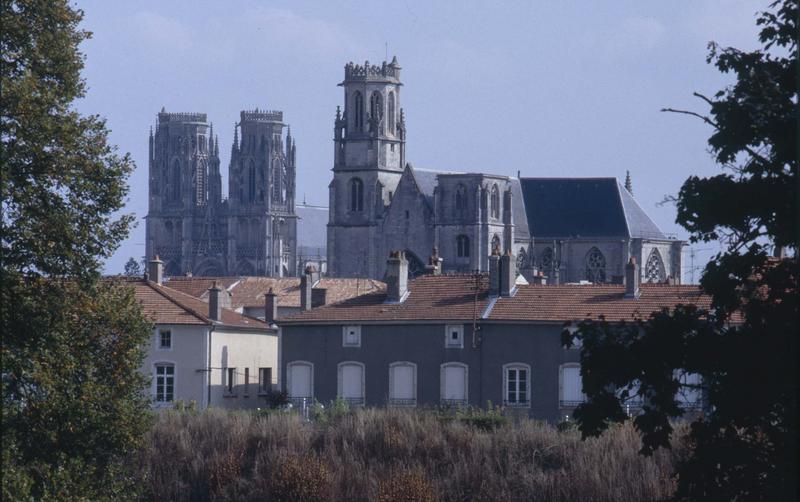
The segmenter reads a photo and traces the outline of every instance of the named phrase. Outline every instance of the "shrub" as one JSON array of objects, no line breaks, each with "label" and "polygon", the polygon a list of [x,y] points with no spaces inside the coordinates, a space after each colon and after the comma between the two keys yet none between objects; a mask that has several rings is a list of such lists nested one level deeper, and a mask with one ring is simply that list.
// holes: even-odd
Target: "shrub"
[{"label": "shrub", "polygon": [[434,487],[423,472],[418,469],[405,469],[390,473],[388,477],[382,480],[379,484],[377,502],[434,502],[437,500]]},{"label": "shrub", "polygon": [[278,459],[277,466],[271,477],[270,494],[272,500],[292,502],[298,501],[311,502],[330,500],[331,496],[331,490],[332,474],[325,464],[319,459],[312,455],[301,457],[294,455],[287,455]]}]

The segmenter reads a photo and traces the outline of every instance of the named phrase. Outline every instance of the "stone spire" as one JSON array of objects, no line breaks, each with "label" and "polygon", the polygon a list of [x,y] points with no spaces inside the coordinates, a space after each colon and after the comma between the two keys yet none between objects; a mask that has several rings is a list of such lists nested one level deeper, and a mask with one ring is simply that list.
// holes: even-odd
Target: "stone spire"
[{"label": "stone spire", "polygon": [[214,138],[213,125],[213,121],[210,125],[210,130],[208,138],[208,153],[213,156],[214,150]]},{"label": "stone spire", "polygon": [[238,149],[239,140],[238,137],[238,124],[235,124],[234,129],[234,137],[232,145],[232,154],[236,152]]},{"label": "stone spire", "polygon": [[632,187],[632,183],[631,179],[630,172],[629,170],[626,170],[625,188],[632,196],[633,194]]}]

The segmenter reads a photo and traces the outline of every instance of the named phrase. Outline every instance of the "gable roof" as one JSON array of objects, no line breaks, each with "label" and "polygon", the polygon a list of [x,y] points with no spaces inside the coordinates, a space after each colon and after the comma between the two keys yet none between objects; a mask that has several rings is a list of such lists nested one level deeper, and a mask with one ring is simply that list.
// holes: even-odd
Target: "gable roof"
[{"label": "gable roof", "polygon": [[562,322],[588,318],[596,319],[603,315],[609,322],[647,318],[652,312],[682,304],[692,304],[705,309],[710,308],[711,297],[702,294],[698,286],[682,285],[642,284],[638,299],[625,298],[625,287],[621,285],[520,285],[513,297],[490,297],[488,293],[488,277],[484,274],[476,275],[460,275],[422,276],[409,283],[409,294],[403,303],[385,303],[386,292],[365,294],[339,303],[317,308],[281,319],[281,324],[292,325],[355,322],[438,321],[458,320],[470,322],[476,314],[480,321],[519,322]]},{"label": "gable roof", "polygon": [[206,325],[218,325],[274,331],[262,320],[240,314],[231,309],[223,308],[221,322],[212,321],[208,316],[208,304],[198,298],[150,281],[141,280],[133,282],[135,298],[141,303],[144,314],[153,322],[157,324]]},{"label": "gable roof", "polygon": [[666,237],[627,191],[615,178],[521,178],[521,183],[529,229],[535,238],[564,237],[620,237],[666,239]]},{"label": "gable roof", "polygon": [[171,289],[199,298],[207,297],[208,291],[216,281],[218,286],[228,291],[234,284],[240,280],[238,277],[210,277],[174,276],[165,278],[165,285]]},{"label": "gable roof", "polygon": [[488,278],[484,275],[475,276],[471,275],[458,275],[436,276],[429,275],[420,277],[410,282],[410,292],[403,303],[385,303],[387,295],[385,291],[373,292],[283,318],[281,322],[300,324],[307,321],[399,321],[438,320],[471,320],[475,315],[479,317],[488,304]]}]

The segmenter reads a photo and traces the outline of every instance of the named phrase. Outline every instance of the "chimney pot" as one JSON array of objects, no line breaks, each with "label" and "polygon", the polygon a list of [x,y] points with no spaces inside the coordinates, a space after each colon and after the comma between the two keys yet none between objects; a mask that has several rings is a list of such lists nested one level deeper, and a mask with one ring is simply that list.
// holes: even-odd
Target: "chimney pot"
[{"label": "chimney pot", "polygon": [[209,308],[208,317],[215,321],[221,321],[222,316],[223,300],[221,297],[223,290],[218,285],[215,280],[209,291]]},{"label": "chimney pot", "polygon": [[161,261],[158,255],[155,255],[153,259],[148,262],[148,271],[149,279],[154,282],[160,285],[163,284],[163,261]]},{"label": "chimney pot", "polygon": [[639,272],[637,263],[635,257],[631,256],[628,263],[625,267],[625,298],[637,299],[640,295]]},{"label": "chimney pot", "polygon": [[506,250],[505,254],[499,258],[499,296],[511,296],[511,292],[515,286],[516,276],[516,261],[510,250]]},{"label": "chimney pot", "polygon": [[390,257],[387,261],[387,302],[402,302],[407,294],[408,274],[408,263],[405,257],[405,253],[401,251],[395,251],[390,253]]},{"label": "chimney pot", "polygon": [[271,286],[269,290],[265,295],[265,321],[269,324],[274,324],[277,318],[277,296],[274,292]]}]

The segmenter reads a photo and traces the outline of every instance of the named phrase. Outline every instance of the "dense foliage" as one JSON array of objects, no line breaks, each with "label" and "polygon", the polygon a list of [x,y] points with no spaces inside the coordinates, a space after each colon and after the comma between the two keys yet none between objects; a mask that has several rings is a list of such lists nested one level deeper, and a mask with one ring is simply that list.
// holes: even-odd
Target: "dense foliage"
[{"label": "dense foliage", "polygon": [[83,15],[65,0],[14,0],[0,3],[2,71],[0,75],[1,158],[2,232],[2,376],[3,500],[49,499],[66,500],[120,499],[130,494],[119,460],[138,444],[147,424],[147,404],[141,392],[146,383],[138,370],[150,331],[129,289],[99,279],[99,267],[128,233],[132,216],[113,217],[123,205],[127,191],[126,178],[134,167],[128,156],[119,156],[106,140],[108,132],[101,118],[81,116],[70,106],[84,94],[83,58],[78,45],[90,35],[78,27]]},{"label": "dense foliage", "polygon": [[[697,94],[711,108],[708,115],[682,110],[666,110],[696,116],[715,128],[708,145],[725,172],[708,178],[689,177],[677,197],[678,222],[687,229],[693,242],[720,240],[726,247],[706,266],[700,285],[713,301],[709,312],[686,305],[652,314],[647,320],[621,325],[589,321],[581,323],[577,335],[583,342],[581,357],[583,386],[589,400],[574,413],[584,435],[593,437],[613,422],[626,419],[621,406],[630,398],[644,401],[643,412],[634,421],[642,435],[644,454],[669,444],[670,419],[682,414],[677,397],[681,391],[699,390],[706,400],[707,412],[693,421],[691,428],[692,455],[678,466],[678,499],[749,500],[793,500],[796,494],[797,342],[799,311],[797,256],[798,228],[798,108],[797,65],[798,1],[772,3],[771,11],[759,14],[761,50],[750,52],[710,45],[709,60],[721,71],[735,75],[735,82],[710,98]],[[700,375],[700,382],[689,383],[685,375]],[[573,337],[565,331],[564,341],[571,344]]]}]

